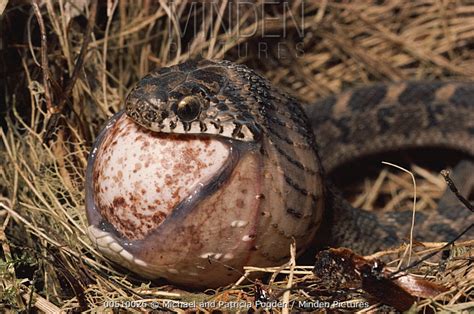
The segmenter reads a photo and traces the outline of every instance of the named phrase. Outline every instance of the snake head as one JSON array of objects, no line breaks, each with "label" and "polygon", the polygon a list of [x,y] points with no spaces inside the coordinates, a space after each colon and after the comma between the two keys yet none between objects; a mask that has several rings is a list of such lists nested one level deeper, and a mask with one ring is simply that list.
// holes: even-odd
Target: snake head
[{"label": "snake head", "polygon": [[162,68],[149,74],[139,81],[126,98],[125,110],[128,116],[137,123],[150,130],[163,133],[210,134],[247,142],[256,141],[261,136],[261,129],[255,120],[250,108],[255,107],[248,103],[255,100],[250,97],[244,98],[248,93],[248,83],[238,77],[229,66],[223,66],[224,62],[215,62],[208,60],[194,60],[175,66]]}]

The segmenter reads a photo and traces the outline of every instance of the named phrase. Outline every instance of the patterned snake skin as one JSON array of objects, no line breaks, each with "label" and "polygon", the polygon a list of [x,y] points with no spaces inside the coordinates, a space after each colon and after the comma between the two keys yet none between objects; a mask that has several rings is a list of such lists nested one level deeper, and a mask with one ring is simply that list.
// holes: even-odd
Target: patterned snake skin
[{"label": "patterned snake skin", "polygon": [[[364,254],[402,243],[409,232],[412,211],[377,214],[351,207],[324,176],[323,169],[328,172],[351,160],[376,153],[415,147],[438,147],[455,149],[474,157],[474,85],[470,83],[414,82],[364,87],[325,99],[313,105],[303,106],[247,67],[227,61],[194,60],[154,71],[138,82],[127,98],[125,112],[135,122],[129,129],[144,127],[146,132],[162,137],[167,134],[183,134],[207,141],[217,141],[229,149],[230,159],[211,182],[206,183],[180,204],[160,226],[146,234],[132,235],[136,228],[125,230],[133,236],[125,237],[107,221],[92,199],[93,191],[89,183],[88,212],[92,239],[102,246],[106,254],[131,269],[149,278],[163,276],[174,282],[196,286],[216,286],[227,284],[241,275],[231,270],[248,265],[279,265],[288,259],[290,243],[295,239],[299,254],[311,245],[349,247]],[[463,206],[452,206],[430,212],[417,214],[416,240],[445,241],[450,239],[474,220]],[[98,143],[90,157],[89,180],[98,176],[93,165]],[[212,265],[212,274],[208,271],[210,257],[224,262]]]},{"label": "patterned snake skin", "polygon": [[[214,134],[243,141],[262,141],[262,154],[269,158],[269,172],[281,173],[284,183],[275,194],[268,193],[270,199],[286,195],[275,207],[281,208],[284,218],[277,222],[282,225],[305,221],[299,230],[293,234],[297,241],[308,238],[320,226],[323,207],[330,213],[325,216],[330,227],[329,236],[325,241],[333,245],[348,246],[365,253],[401,243],[400,236],[406,236],[411,219],[411,211],[375,215],[349,206],[338,194],[335,188],[323,186],[322,167],[328,172],[353,159],[375,153],[415,147],[442,147],[462,151],[474,157],[474,85],[470,83],[420,82],[407,82],[389,85],[382,84],[359,88],[323,100],[313,105],[306,106],[306,118],[300,105],[294,100],[272,86],[263,78],[244,66],[225,61],[215,62],[204,60],[197,62],[189,62],[153,73],[143,79],[129,97],[126,112],[134,120],[143,126],[152,130],[162,132]],[[418,239],[427,239],[431,241],[445,241],[462,229],[454,227],[467,220],[473,221],[468,211],[462,208],[453,208],[448,212],[419,213],[417,220]],[[168,97],[178,100],[188,94],[197,94],[209,101],[209,109],[202,108],[199,116],[191,123],[179,118],[179,114],[163,116],[163,109],[153,105],[166,98],[166,89],[171,90]],[[170,112],[178,110],[170,108]]]},{"label": "patterned snake skin", "polygon": [[[307,108],[307,114],[317,138],[318,150],[325,170],[329,172],[346,162],[377,153],[416,148],[445,148],[465,153],[472,158],[474,154],[474,84],[469,82],[442,82],[438,81],[424,82],[412,82],[392,83],[388,85],[380,84],[354,89],[332,97],[327,98]],[[412,217],[412,210],[392,212],[375,215],[362,210],[354,209],[339,197],[335,189],[329,188],[330,195],[328,199],[332,204],[331,235],[325,240],[336,246],[341,245],[351,247],[365,253],[399,244],[408,239]],[[473,214],[453,198],[450,204],[440,204],[435,211],[417,212],[415,223],[414,238],[419,241],[447,241],[454,238],[465,228],[474,222]],[[457,170],[464,179],[466,197],[474,186],[474,175],[472,168],[460,166]],[[474,236],[472,229],[467,238]]]}]

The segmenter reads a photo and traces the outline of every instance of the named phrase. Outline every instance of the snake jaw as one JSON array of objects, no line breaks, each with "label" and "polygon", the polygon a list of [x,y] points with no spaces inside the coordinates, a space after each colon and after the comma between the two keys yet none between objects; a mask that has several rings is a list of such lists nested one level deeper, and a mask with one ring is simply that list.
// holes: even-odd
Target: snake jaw
[{"label": "snake jaw", "polygon": [[237,279],[240,274],[220,265],[209,266],[209,260],[220,260],[235,268],[241,267],[251,256],[258,259],[260,255],[253,250],[263,198],[256,196],[261,194],[262,166],[259,145],[239,143],[217,138],[161,134],[139,127],[121,112],[113,117],[98,137],[90,155],[86,175],[86,209],[89,222],[88,235],[102,254],[117,263],[147,278],[165,277],[172,281],[193,286],[218,286]]},{"label": "snake jaw", "polygon": [[156,132],[176,134],[205,135],[217,135],[245,142],[257,142],[261,136],[261,131],[253,121],[247,121],[244,119],[238,119],[232,114],[225,115],[221,112],[218,118],[213,110],[209,110],[210,112],[204,111],[200,114],[199,118],[193,121],[182,121],[172,112],[159,111],[155,109],[147,104],[141,105],[127,105],[126,112],[129,118],[145,128]]}]

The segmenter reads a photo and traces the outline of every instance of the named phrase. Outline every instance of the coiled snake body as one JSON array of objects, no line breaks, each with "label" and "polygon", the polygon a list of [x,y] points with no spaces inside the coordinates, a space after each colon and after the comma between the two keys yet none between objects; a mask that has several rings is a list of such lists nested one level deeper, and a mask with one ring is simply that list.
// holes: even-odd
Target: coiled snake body
[{"label": "coiled snake body", "polygon": [[[179,134],[186,141],[204,140],[213,143],[222,156],[228,156],[213,177],[199,185],[191,196],[182,199],[163,221],[146,228],[126,227],[125,218],[112,217],[113,210],[103,210],[95,195],[100,193],[100,169],[96,151],[91,155],[88,173],[88,214],[91,237],[105,254],[138,273],[150,278],[163,276],[177,283],[199,286],[217,286],[231,282],[240,274],[234,270],[246,265],[270,266],[284,262],[289,256],[289,247],[294,238],[300,253],[313,242],[350,247],[364,254],[399,242],[405,227],[389,223],[397,220],[403,213],[378,216],[349,206],[325,181],[322,169],[329,171],[354,158],[382,151],[422,146],[447,147],[474,155],[474,86],[468,83],[415,82],[365,87],[326,99],[304,110],[298,102],[273,86],[261,76],[244,66],[225,61],[198,60],[154,71],[139,81],[127,98],[125,112],[135,123],[126,122],[145,133],[161,139],[168,134]],[[447,215],[436,213],[426,219],[430,224],[418,229],[437,236],[432,241],[443,240],[442,226],[449,227],[449,220],[467,218],[467,212],[460,209]],[[119,116],[109,126],[126,118]],[[102,138],[95,146],[99,151]]]}]

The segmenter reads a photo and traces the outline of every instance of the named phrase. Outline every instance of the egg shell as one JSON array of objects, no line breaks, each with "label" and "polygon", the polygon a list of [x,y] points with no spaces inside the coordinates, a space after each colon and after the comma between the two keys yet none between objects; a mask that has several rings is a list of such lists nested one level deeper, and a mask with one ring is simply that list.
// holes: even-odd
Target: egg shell
[{"label": "egg shell", "polygon": [[143,277],[152,279],[163,277],[174,283],[191,287],[218,287],[237,280],[241,275],[241,269],[251,261],[260,264],[267,259],[257,248],[257,227],[263,217],[260,212],[265,198],[258,197],[262,194],[262,155],[258,149],[237,149],[229,142],[203,136],[160,134],[138,126],[121,112],[112,118],[98,137],[90,155],[86,177],[86,207],[89,223],[88,232],[89,236],[100,252],[112,260]]},{"label": "egg shell", "polygon": [[126,116],[122,114],[104,136],[97,155],[93,170],[94,184],[94,200],[100,211],[101,215],[117,229],[121,235],[130,240],[142,239],[152,230],[159,226],[172,210],[201,185],[209,182],[224,165],[229,157],[229,149],[224,143],[204,137],[198,139],[194,136],[176,136],[149,131],[139,126]]}]

